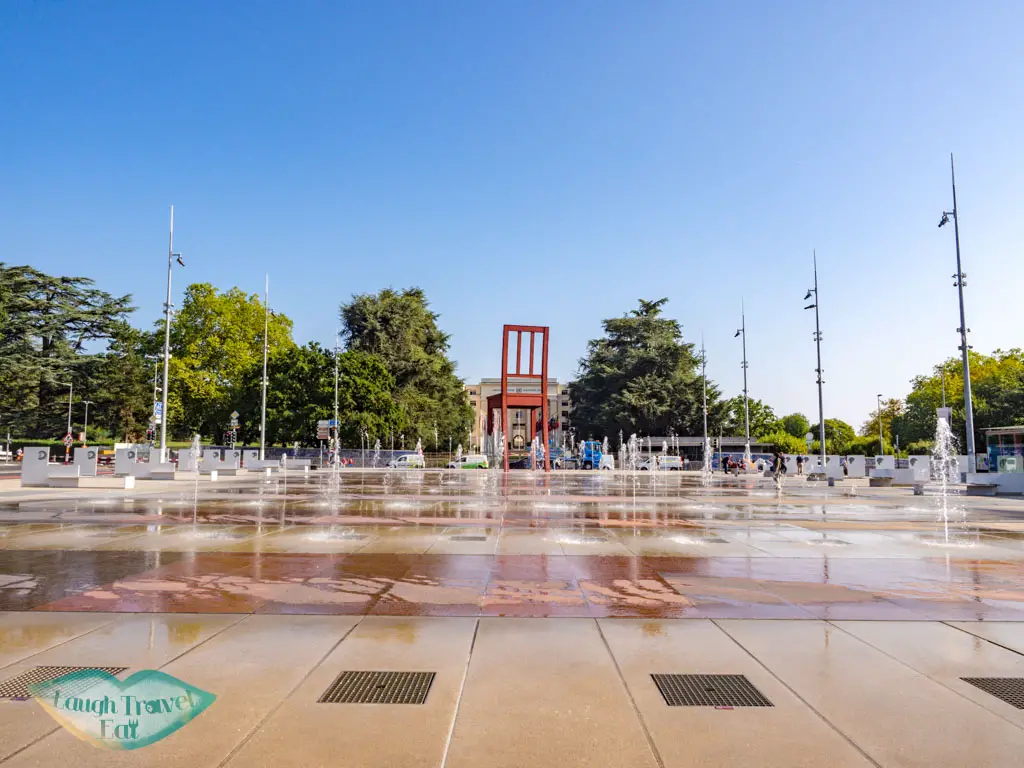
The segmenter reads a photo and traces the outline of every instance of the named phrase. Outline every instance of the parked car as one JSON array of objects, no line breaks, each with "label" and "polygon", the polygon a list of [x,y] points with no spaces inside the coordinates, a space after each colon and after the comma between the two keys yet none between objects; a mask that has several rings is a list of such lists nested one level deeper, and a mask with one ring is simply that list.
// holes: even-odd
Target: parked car
[{"label": "parked car", "polygon": [[425,462],[422,456],[416,453],[411,453],[398,456],[390,460],[387,464],[387,468],[406,469],[420,469],[425,468]]},{"label": "parked car", "polygon": [[641,462],[638,469],[649,471],[653,469],[664,471],[671,470],[678,471],[682,470],[683,466],[682,457],[673,455],[654,455]]},{"label": "parked car", "polygon": [[470,454],[457,457],[446,465],[448,469],[471,468],[487,469],[489,466],[487,456],[478,454]]}]

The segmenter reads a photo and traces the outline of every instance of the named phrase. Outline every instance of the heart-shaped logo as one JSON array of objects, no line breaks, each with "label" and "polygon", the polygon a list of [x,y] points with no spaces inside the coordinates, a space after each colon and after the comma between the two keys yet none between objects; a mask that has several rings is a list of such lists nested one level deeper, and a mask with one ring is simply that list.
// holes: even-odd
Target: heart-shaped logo
[{"label": "heart-shaped logo", "polygon": [[73,672],[52,680],[30,684],[29,692],[57,722],[78,737],[99,747],[114,750],[130,750],[150,745],[172,734],[211,705],[217,697],[158,670],[141,670],[122,681],[104,670],[87,669]]}]

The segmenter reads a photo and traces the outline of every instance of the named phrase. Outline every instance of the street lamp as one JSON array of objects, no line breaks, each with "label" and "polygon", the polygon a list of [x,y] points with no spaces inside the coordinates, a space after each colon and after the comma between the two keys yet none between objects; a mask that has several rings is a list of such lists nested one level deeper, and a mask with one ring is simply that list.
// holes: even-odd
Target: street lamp
[{"label": "street lamp", "polygon": [[82,435],[83,437],[82,441],[83,445],[86,445],[88,417],[88,412],[89,406],[95,402],[94,401],[86,400],[88,399],[80,401],[85,404],[85,413],[84,418],[83,431]]},{"label": "street lamp", "polygon": [[65,464],[68,463],[68,458],[70,451],[70,444],[69,439],[72,433],[71,426],[72,408],[73,382],[55,382],[61,386],[69,386],[69,400],[67,426],[67,432],[65,438]]},{"label": "street lamp", "polygon": [[159,463],[163,463],[167,457],[167,425],[168,419],[169,367],[170,353],[169,348],[172,307],[171,300],[172,276],[173,265],[175,261],[182,267],[186,266],[180,253],[174,253],[173,244],[174,208],[170,207],[170,219],[167,282],[167,287],[165,307],[165,340],[163,356],[163,379],[160,438]]},{"label": "street lamp", "polygon": [[877,409],[880,445],[880,453],[884,456],[883,428],[882,423],[882,410],[881,399],[882,395],[878,393],[877,397]]},{"label": "street lamp", "polygon": [[814,286],[806,292],[804,300],[808,300],[813,296],[815,300],[812,304],[805,306],[804,310],[815,309],[815,329],[814,338],[816,342],[817,356],[817,369],[816,367],[819,405],[819,434],[821,469],[824,473],[826,461],[826,438],[823,413],[823,395],[822,386],[824,382],[822,377],[823,371],[821,363],[821,354],[820,343],[823,337],[820,331],[819,298],[816,264],[816,249],[813,256],[814,260]]},{"label": "street lamp", "polygon": [[704,476],[707,476],[710,471],[710,465],[711,457],[709,448],[708,429],[707,383],[706,372],[706,353],[702,333],[701,360],[702,374],[703,428],[703,444],[702,448],[703,452],[702,460],[704,463]]},{"label": "street lamp", "polygon": [[745,440],[744,461],[747,466],[751,461],[748,396],[747,375],[748,366],[745,347],[745,310],[741,303],[741,328],[736,331],[733,338],[742,336],[743,359],[742,363],[744,382],[743,391],[745,419]]},{"label": "street lamp", "polygon": [[959,238],[958,217],[958,210],[956,198],[954,162],[952,152],[950,157],[953,204],[953,211],[943,211],[939,224],[940,228],[949,222],[949,217],[953,216],[956,251],[957,273],[953,275],[954,285],[958,290],[960,326],[957,330],[960,335],[964,384],[965,423],[969,471],[976,471],[976,460],[973,409],[971,390],[968,347],[966,334],[971,330],[966,325],[965,317],[963,288],[966,284],[966,275],[962,270]]},{"label": "street lamp", "polygon": [[268,339],[269,317],[271,313],[269,306],[269,275],[267,273],[265,287],[265,322],[263,344],[263,364],[261,406],[260,437],[260,446],[259,457],[262,462],[265,458],[265,442],[266,408],[267,387],[268,383],[267,374],[268,350]]}]

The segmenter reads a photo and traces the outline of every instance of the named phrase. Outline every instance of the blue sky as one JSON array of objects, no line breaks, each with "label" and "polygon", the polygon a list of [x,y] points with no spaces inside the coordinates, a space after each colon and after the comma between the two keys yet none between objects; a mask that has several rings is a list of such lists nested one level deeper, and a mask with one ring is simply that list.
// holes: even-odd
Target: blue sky
[{"label": "blue sky", "polygon": [[0,6],[0,155],[0,260],[93,277],[107,291],[134,294],[140,327],[157,318],[163,300],[168,204],[176,208],[175,243],[189,266],[176,274],[175,296],[188,281],[259,291],[269,270],[273,307],[294,317],[296,339],[331,343],[340,301],[353,293],[420,285],[450,333],[461,376],[476,378],[498,374],[502,322],[551,325],[552,373],[568,379],[603,318],[623,314],[641,298],[667,297],[689,340],[706,339],[710,374],[730,396],[741,389],[739,313],[746,302],[751,393],[783,412],[817,413],[812,313],[801,309],[817,248],[821,287],[826,414],[860,425],[880,393],[903,396],[911,378],[958,351],[953,231],[935,227],[942,209],[950,207],[949,152],[956,152],[971,344],[980,352],[1021,345],[1020,302],[1024,224],[1024,59],[1020,42],[1024,5],[1018,2],[515,2],[262,2],[9,0]]}]

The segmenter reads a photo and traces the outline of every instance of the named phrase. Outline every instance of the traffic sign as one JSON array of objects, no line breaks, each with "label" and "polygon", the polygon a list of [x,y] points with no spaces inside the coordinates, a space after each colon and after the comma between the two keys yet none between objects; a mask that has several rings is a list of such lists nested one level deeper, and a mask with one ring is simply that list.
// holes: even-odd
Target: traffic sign
[{"label": "traffic sign", "polygon": [[66,446],[70,446],[73,444],[74,440],[70,432],[65,435],[62,442]]}]

